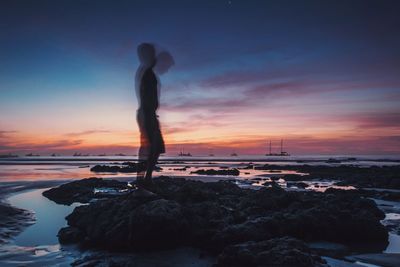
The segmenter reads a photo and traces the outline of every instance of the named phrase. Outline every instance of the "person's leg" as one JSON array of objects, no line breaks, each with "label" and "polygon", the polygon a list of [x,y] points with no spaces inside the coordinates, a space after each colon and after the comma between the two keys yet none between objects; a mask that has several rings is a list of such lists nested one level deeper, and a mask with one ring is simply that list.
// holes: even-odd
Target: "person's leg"
[{"label": "person's leg", "polygon": [[149,144],[148,131],[146,127],[144,114],[140,111],[138,111],[137,116],[137,121],[140,132],[140,147],[138,152],[138,156],[137,177],[137,183],[139,183],[143,180],[145,176],[146,166],[148,159],[150,155],[150,148]]},{"label": "person's leg", "polygon": [[146,171],[145,180],[150,181],[151,181],[152,177],[152,173],[154,170],[158,160],[160,154],[158,153],[151,153],[148,159],[147,163],[147,167]]}]

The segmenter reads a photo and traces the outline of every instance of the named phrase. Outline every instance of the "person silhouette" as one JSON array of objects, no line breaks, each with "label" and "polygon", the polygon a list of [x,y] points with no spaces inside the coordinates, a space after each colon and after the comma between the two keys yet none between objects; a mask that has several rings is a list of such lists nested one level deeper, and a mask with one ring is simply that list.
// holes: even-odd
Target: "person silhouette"
[{"label": "person silhouette", "polygon": [[159,105],[160,84],[158,76],[155,73],[154,69],[160,74],[165,74],[174,63],[172,56],[167,52],[163,52],[156,56],[156,50],[153,44],[147,43],[143,43],[138,46],[137,51],[140,63],[136,75],[135,83],[136,95],[138,100],[137,121],[140,132],[140,146],[138,156],[139,166],[137,176],[137,184],[139,188],[152,184],[152,174],[154,170],[160,154],[165,153],[165,146],[159,123],[157,112]]}]

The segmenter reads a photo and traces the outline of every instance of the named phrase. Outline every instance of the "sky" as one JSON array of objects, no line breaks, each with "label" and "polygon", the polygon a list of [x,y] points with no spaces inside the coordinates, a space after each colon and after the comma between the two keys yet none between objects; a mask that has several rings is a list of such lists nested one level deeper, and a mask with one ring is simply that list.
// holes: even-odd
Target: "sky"
[{"label": "sky", "polygon": [[184,148],[194,154],[259,154],[267,152],[267,144],[271,139],[274,152],[278,152],[280,139],[284,139],[285,149],[293,155],[310,154],[400,154],[400,2],[387,0],[379,1],[358,0],[346,1],[206,1],[103,1],[85,0],[59,1],[1,0],[0,5],[0,154],[53,153],[68,155],[76,152],[96,154],[101,153],[117,153],[136,154],[139,141],[139,135],[136,119],[137,104],[134,87],[134,78],[138,63],[135,47],[142,42],[155,43],[160,50],[167,50],[174,56],[175,65],[165,74],[160,76],[161,86],[159,117],[167,149],[167,155],[174,155]]}]

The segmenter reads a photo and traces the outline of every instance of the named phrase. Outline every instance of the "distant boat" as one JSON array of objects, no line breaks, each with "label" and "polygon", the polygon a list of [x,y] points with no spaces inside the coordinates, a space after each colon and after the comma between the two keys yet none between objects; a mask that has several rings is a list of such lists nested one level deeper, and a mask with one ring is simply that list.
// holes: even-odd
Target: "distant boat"
[{"label": "distant boat", "polygon": [[266,156],[290,156],[289,152],[283,151],[283,139],[281,139],[280,148],[280,153],[272,153],[272,143],[270,140],[269,145],[269,153],[266,154]]},{"label": "distant boat", "polygon": [[343,161],[334,158],[330,158],[325,162],[328,163],[340,163]]},{"label": "distant boat", "polygon": [[187,152],[189,153],[185,153],[183,148],[178,155],[179,156],[190,156],[188,157],[192,156],[191,153]]},{"label": "distant boat", "polygon": [[82,156],[82,154],[80,153],[75,152],[73,155],[75,157]]},{"label": "distant boat", "polygon": [[126,155],[122,153],[117,153],[119,154],[115,154],[115,156],[126,156]]},{"label": "distant boat", "polygon": [[212,150],[210,150],[209,155],[211,157],[215,156],[214,155]]},{"label": "distant boat", "polygon": [[25,155],[27,157],[37,157],[41,155],[37,154],[30,153]]},{"label": "distant boat", "polygon": [[231,156],[238,156],[238,154],[234,152],[229,155]]},{"label": "distant boat", "polygon": [[10,153],[8,154],[4,154],[0,155],[0,158],[14,158],[18,157],[18,155],[14,155]]}]

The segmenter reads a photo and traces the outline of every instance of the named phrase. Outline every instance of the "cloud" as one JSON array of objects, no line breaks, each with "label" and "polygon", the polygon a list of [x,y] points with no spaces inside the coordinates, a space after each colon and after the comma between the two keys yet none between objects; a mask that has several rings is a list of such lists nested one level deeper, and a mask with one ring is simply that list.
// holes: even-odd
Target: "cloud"
[{"label": "cloud", "polygon": [[60,149],[66,149],[82,145],[84,141],[78,140],[62,139],[51,141],[35,143],[16,141],[9,139],[7,140],[0,141],[0,152],[13,152],[36,151],[48,151]]},{"label": "cloud", "polygon": [[389,112],[387,113],[382,113],[372,114],[360,115],[357,117],[353,118],[358,124],[358,128],[364,129],[377,128],[396,127],[400,127],[400,112]]},{"label": "cloud", "polygon": [[111,133],[111,131],[107,130],[87,130],[85,131],[70,133],[65,134],[65,136],[70,137],[78,137],[85,136],[93,134],[104,133]]},{"label": "cloud", "polygon": [[224,112],[238,108],[247,106],[246,100],[238,98],[234,99],[230,98],[223,99],[219,98],[210,98],[192,99],[180,100],[183,102],[173,104],[167,103],[163,105],[162,109],[168,111],[174,111],[178,112],[187,111],[207,111],[211,110],[218,111],[224,111]]},{"label": "cloud", "polygon": [[8,138],[10,134],[13,134],[18,132],[16,131],[8,131],[0,130],[0,138]]}]

